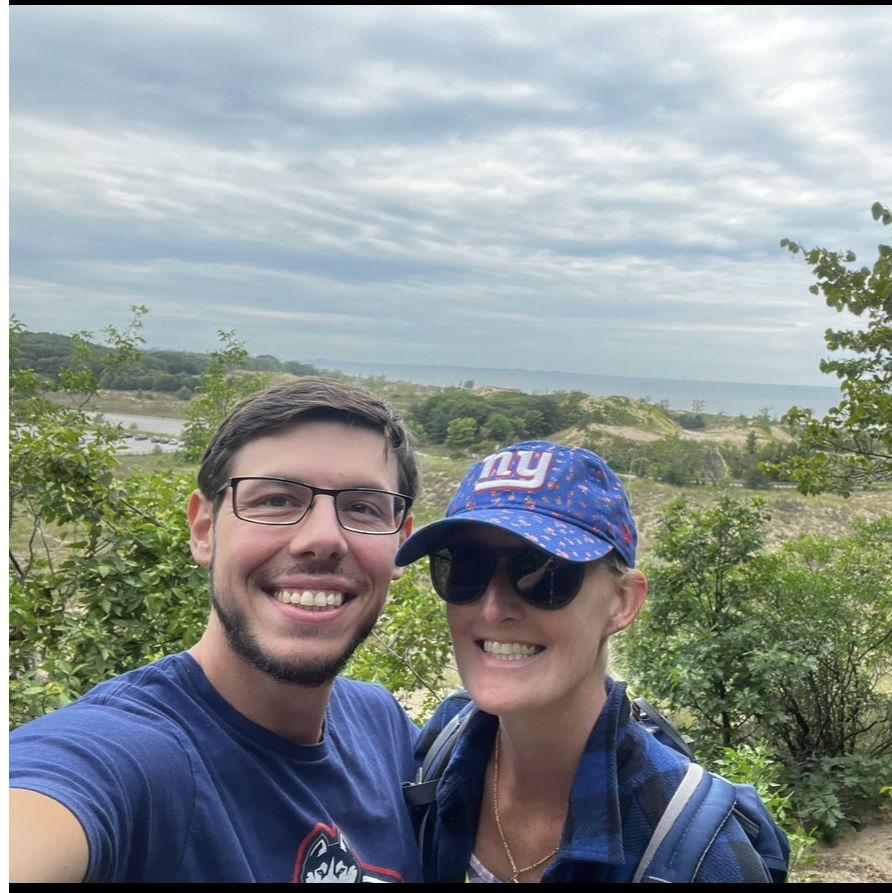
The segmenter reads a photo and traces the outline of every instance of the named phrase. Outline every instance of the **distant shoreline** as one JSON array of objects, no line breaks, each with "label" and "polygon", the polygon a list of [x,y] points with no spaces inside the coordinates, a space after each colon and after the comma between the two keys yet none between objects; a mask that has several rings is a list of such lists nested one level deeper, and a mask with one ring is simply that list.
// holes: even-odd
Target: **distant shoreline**
[{"label": "distant shoreline", "polygon": [[779,417],[792,406],[810,409],[822,416],[840,400],[838,387],[804,385],[765,384],[684,379],[666,379],[517,369],[385,363],[369,363],[318,358],[308,361],[319,368],[338,370],[350,375],[370,376],[383,375],[388,378],[408,380],[418,384],[442,386],[459,386],[471,379],[475,387],[488,386],[520,389],[528,393],[545,393],[576,390],[595,396],[623,396],[657,403],[666,400],[673,410],[692,410],[695,401],[702,402],[705,413],[755,416],[767,408],[772,417]]}]

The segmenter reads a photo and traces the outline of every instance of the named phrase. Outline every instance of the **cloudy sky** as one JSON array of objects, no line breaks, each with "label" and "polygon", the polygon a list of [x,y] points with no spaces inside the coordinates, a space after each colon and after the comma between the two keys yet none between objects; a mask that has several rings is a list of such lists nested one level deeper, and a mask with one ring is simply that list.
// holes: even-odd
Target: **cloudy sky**
[{"label": "cloudy sky", "polygon": [[868,212],[874,200],[892,201],[892,114],[892,7],[185,7],[12,7],[11,11],[11,311],[33,330],[72,331],[125,323],[130,304],[149,305],[145,333],[149,346],[198,350],[214,347],[217,329],[235,329],[253,353],[309,358],[542,369],[610,374],[803,384],[831,384],[817,369],[826,326],[848,322],[808,293],[809,270],[778,247],[780,237],[871,254],[885,233]]}]

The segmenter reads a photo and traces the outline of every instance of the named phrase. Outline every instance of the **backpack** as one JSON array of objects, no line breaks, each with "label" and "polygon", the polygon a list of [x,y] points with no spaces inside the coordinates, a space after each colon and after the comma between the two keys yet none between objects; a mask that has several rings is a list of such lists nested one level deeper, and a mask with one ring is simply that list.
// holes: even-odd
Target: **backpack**
[{"label": "backpack", "polygon": [[[787,879],[789,846],[785,836],[770,818],[753,786],[734,784],[705,770],[697,763],[692,749],[667,719],[642,697],[632,702],[632,718],[661,743],[684,755],[690,762],[686,773],[660,818],[634,876],[633,883],[692,883],[719,832],[732,814],[747,835],[764,868],[765,882],[782,883]],[[465,690],[450,699],[467,702],[439,732],[427,749],[414,783],[403,783],[404,800],[415,811],[419,848],[423,862],[433,842],[433,824],[436,812],[436,789],[450,759],[469,722],[478,710]]]}]

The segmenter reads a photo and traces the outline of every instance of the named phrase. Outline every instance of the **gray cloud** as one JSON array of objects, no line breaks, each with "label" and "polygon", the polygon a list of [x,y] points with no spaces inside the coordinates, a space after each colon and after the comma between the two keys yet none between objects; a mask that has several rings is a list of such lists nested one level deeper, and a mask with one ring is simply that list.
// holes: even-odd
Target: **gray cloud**
[{"label": "gray cloud", "polygon": [[207,349],[219,328],[236,328],[251,350],[293,358],[327,356],[353,360],[537,368],[681,377],[702,366],[716,379],[828,384],[818,371],[823,329],[843,320],[807,293],[808,270],[776,247],[780,237],[870,252],[880,237],[866,210],[875,199],[890,199],[888,87],[892,13],[885,7],[459,7],[69,7],[11,9],[11,310],[33,328],[97,328],[121,320],[132,302],[151,306],[146,332],[152,346]]}]

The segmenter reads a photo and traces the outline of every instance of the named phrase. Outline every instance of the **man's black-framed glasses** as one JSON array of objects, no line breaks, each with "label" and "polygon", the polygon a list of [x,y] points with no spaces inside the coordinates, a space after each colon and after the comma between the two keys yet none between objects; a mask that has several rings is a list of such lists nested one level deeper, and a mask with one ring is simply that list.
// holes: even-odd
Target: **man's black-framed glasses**
[{"label": "man's black-framed glasses", "polygon": [[285,526],[298,524],[311,509],[318,494],[333,497],[338,522],[344,530],[373,535],[387,535],[396,533],[402,529],[412,503],[412,498],[401,494],[370,488],[326,489],[291,480],[267,477],[233,477],[219,492],[231,488],[233,513],[243,521],[274,526]]}]

